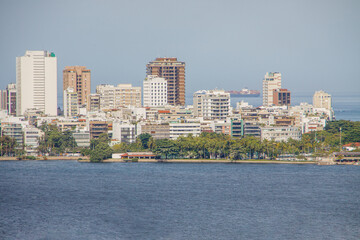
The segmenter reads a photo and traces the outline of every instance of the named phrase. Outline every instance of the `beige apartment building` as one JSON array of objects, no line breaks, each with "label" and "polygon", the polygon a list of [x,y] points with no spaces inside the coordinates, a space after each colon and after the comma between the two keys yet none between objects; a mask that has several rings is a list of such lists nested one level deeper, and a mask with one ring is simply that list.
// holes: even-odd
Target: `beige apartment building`
[{"label": "beige apartment building", "polygon": [[316,108],[324,108],[330,110],[332,109],[332,102],[331,95],[321,90],[322,91],[316,91],[314,95],[313,96],[313,106]]},{"label": "beige apartment building", "polygon": [[110,85],[98,85],[96,88],[96,93],[100,95],[100,109],[103,110],[118,109],[118,108],[130,106],[141,107],[141,87],[133,87],[132,84],[120,84],[116,86]]},{"label": "beige apartment building", "polygon": [[100,95],[95,93],[93,93],[88,95],[87,106],[87,111],[93,112],[95,111],[99,111],[100,109]]},{"label": "beige apartment building", "polygon": [[167,81],[167,104],[172,105],[176,105],[185,106],[185,62],[181,62],[177,61],[177,58],[164,58],[156,58],[156,60],[148,63],[146,67],[148,67],[146,71],[147,75],[156,75],[163,78]]},{"label": "beige apartment building", "polygon": [[267,72],[264,78],[263,83],[263,106],[270,106],[272,105],[274,101],[273,96],[275,88],[276,89],[280,89],[281,87],[281,73],[277,72]]},{"label": "beige apartment building", "polygon": [[63,71],[63,91],[64,91],[70,87],[74,89],[78,96],[78,105],[81,106],[86,105],[88,96],[91,92],[91,71],[84,66],[66,66],[64,70]]}]

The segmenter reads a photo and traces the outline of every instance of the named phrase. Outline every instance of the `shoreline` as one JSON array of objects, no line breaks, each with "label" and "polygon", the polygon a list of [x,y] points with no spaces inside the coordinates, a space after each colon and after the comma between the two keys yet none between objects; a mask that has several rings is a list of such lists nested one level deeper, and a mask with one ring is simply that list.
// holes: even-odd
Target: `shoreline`
[{"label": "shoreline", "polygon": [[[164,159],[160,160],[154,159],[140,159],[136,162],[132,162],[131,160],[115,159],[105,159],[100,163],[218,163],[241,164],[296,164],[301,165],[308,164],[325,166],[340,165],[360,165],[360,164],[348,163],[336,163],[332,162],[312,161],[300,161],[278,160],[259,160],[255,159],[245,160],[238,160],[216,159]],[[89,157],[64,157],[52,156],[45,159],[39,158],[34,160],[32,159],[23,159],[19,160],[15,157],[0,157],[0,162],[3,161],[76,161],[82,163],[90,163]]]},{"label": "shoreline", "polygon": [[[297,161],[275,160],[258,160],[254,159],[250,160],[238,160],[216,159],[164,159],[160,160],[152,159],[138,159],[137,163],[247,163],[256,164],[254,163],[263,164],[318,164],[314,161]],[[69,161],[76,161],[85,163],[89,163],[90,161],[88,157],[80,157],[81,159],[80,161],[78,157],[62,157],[52,156],[45,159],[41,158],[37,158],[36,160],[24,159],[19,160],[15,157],[0,157],[0,161],[60,161],[64,160]],[[122,159],[106,159],[101,162],[106,163],[131,163],[131,159],[126,161]]]},{"label": "shoreline", "polygon": [[[238,160],[216,159],[212,159],[214,160],[208,159],[165,159],[158,161],[160,160],[150,159],[140,159],[136,162],[143,163],[236,163],[247,163],[254,164],[258,163],[259,164],[317,164],[317,162],[313,161],[290,161],[270,160]],[[125,161],[121,159],[107,159],[102,161],[104,162],[102,163],[133,163],[130,161]],[[81,160],[78,162],[91,162],[88,160]]]},{"label": "shoreline", "polygon": [[83,160],[89,160],[89,157],[73,157],[59,156],[47,156],[44,160],[44,157],[37,157],[35,160],[31,159],[17,159],[17,157],[0,157],[0,161],[48,161],[65,160],[70,160],[74,161],[74,160],[78,161],[79,158],[80,158]]}]

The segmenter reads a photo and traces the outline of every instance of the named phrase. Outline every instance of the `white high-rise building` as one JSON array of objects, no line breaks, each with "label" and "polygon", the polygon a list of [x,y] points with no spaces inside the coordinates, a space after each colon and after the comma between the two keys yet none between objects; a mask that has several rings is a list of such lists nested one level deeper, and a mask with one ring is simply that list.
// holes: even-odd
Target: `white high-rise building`
[{"label": "white high-rise building", "polygon": [[18,116],[22,116],[27,109],[37,109],[42,111],[46,114],[52,116],[57,116],[57,59],[54,54],[47,51],[26,51],[24,56],[18,57],[16,59],[16,73],[17,95],[17,104],[16,111]]},{"label": "white high-rise building", "polygon": [[202,90],[195,92],[193,96],[193,100],[194,116],[198,117],[202,117],[209,120],[220,119],[226,119],[230,112],[230,93],[227,93],[223,90]]},{"label": "white high-rise building", "polygon": [[72,117],[78,115],[79,110],[78,101],[78,95],[76,91],[72,87],[68,87],[65,91],[64,90],[63,97],[64,117]]},{"label": "white high-rise building", "polygon": [[282,88],[281,87],[281,73],[277,72],[267,72],[264,78],[263,83],[263,106],[271,106],[273,103],[273,90]]},{"label": "white high-rise building", "polygon": [[324,108],[330,110],[332,109],[332,104],[331,95],[321,90],[322,91],[316,91],[314,95],[313,96],[313,106],[316,108]]},{"label": "white high-rise building", "polygon": [[142,104],[146,107],[150,107],[161,106],[167,105],[167,82],[165,78],[159,77],[156,75],[149,75],[144,79],[143,86],[143,94],[144,104]]}]

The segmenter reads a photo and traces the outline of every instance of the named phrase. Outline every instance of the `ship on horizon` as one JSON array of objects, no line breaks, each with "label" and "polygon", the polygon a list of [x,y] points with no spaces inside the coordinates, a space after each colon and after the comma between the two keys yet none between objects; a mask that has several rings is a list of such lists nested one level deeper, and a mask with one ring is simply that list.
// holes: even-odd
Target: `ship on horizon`
[{"label": "ship on horizon", "polygon": [[249,90],[248,88],[244,88],[240,91],[231,90],[225,92],[230,93],[230,96],[233,97],[259,97],[260,95],[260,91],[256,90]]}]

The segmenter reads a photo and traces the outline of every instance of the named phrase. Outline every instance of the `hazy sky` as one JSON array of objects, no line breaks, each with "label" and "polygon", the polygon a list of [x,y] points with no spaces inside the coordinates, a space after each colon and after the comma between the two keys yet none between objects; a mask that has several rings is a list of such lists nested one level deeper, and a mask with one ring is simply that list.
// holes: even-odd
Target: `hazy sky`
[{"label": "hazy sky", "polygon": [[58,93],[62,93],[62,71],[65,65],[83,65],[92,70],[92,91],[95,91],[96,85],[104,83],[112,84],[129,83],[140,87],[145,76],[145,64],[157,57],[175,57],[186,62],[186,95],[200,89],[240,89],[244,87],[261,90],[263,77],[267,71],[280,71],[283,76],[283,87],[295,92],[311,92],[322,89],[330,93],[339,92],[360,92],[360,0],[353,0],[267,1],[254,0],[242,1],[194,1],[150,0],[108,1],[104,0],[92,1],[28,1],[0,0],[0,71],[0,88],[4,89],[7,84],[16,80],[15,65],[15,57],[24,55],[26,50],[52,50],[58,58]]}]

